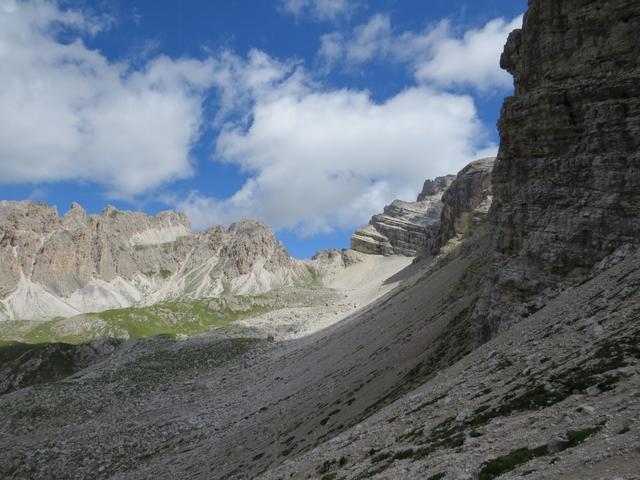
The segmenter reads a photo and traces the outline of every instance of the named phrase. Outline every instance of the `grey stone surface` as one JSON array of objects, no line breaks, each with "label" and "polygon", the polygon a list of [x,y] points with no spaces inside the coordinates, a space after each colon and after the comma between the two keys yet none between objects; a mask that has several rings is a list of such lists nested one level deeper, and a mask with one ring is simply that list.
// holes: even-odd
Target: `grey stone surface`
[{"label": "grey stone surface", "polygon": [[431,245],[438,233],[440,216],[443,207],[442,198],[443,194],[453,181],[456,176],[451,175],[425,181],[423,188],[416,202],[407,202],[396,200],[384,208],[384,212],[373,216],[369,224],[357,230],[351,238],[351,248],[362,253],[386,255],[398,254],[408,256],[413,256]]},{"label": "grey stone surface", "polygon": [[493,204],[491,216],[494,234],[494,266],[492,279],[477,314],[488,335],[535,311],[560,290],[588,279],[594,265],[625,244],[637,245],[640,241],[640,56],[640,2],[625,0],[594,1],[568,0],[531,0],[523,28],[511,33],[500,63],[514,76],[516,93],[505,101],[499,123],[500,148],[493,172]]},{"label": "grey stone surface", "polygon": [[451,239],[457,237],[463,237],[467,232],[475,219],[478,220],[486,215],[491,204],[492,192],[492,171],[495,158],[489,157],[472,162],[459,172],[442,197],[443,207],[441,217],[439,233],[432,249],[436,251]]}]

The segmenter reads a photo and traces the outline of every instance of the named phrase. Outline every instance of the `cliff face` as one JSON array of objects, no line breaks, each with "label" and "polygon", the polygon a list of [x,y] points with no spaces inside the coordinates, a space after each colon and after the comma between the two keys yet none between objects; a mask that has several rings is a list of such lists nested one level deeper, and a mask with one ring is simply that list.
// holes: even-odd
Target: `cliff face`
[{"label": "cliff face", "polygon": [[494,233],[494,255],[491,284],[475,311],[489,333],[535,311],[560,289],[583,281],[596,263],[627,244],[640,243],[640,55],[640,3],[625,0],[587,1],[530,0],[523,28],[511,33],[500,64],[514,76],[516,93],[505,101],[499,124],[501,143],[493,174],[493,205],[491,215]]},{"label": "cliff face", "polygon": [[443,207],[441,217],[439,234],[433,249],[437,250],[452,238],[464,236],[467,232],[475,217],[485,217],[491,205],[492,199],[492,171],[495,159],[491,157],[474,161],[460,171],[451,185],[442,196]]},{"label": "cliff face", "polygon": [[441,212],[443,207],[442,198],[443,194],[456,177],[449,175],[425,181],[422,191],[419,195],[416,202],[406,202],[397,200],[384,208],[384,213],[373,216],[369,224],[357,230],[351,239],[351,248],[362,253],[388,255],[396,254],[408,256],[413,256],[431,244],[437,236]]},{"label": "cliff face", "polygon": [[194,297],[211,296],[227,291],[238,293],[262,292],[281,285],[288,285],[307,280],[309,273],[306,267],[292,259],[276,240],[272,231],[262,223],[248,220],[225,229],[218,225],[204,232],[192,234],[188,217],[174,212],[163,212],[153,217],[137,212],[123,212],[109,206],[99,215],[89,215],[76,203],[61,219],[54,208],[30,202],[0,202],[0,318],[41,319],[156,302],[180,296]]}]

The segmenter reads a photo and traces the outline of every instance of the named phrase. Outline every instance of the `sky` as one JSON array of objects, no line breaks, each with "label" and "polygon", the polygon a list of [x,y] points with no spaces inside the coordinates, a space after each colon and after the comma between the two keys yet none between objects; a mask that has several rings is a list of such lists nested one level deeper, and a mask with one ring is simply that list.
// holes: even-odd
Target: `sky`
[{"label": "sky", "polygon": [[521,26],[526,0],[162,0],[0,1],[0,199],[45,201],[63,214],[75,200],[91,213],[99,213],[108,203],[124,210],[142,210],[152,215],[167,208],[187,213],[196,231],[253,217],[267,222],[293,256],[305,259],[321,248],[348,248],[351,233],[394,199],[415,200],[425,179],[456,172],[474,159],[496,154],[498,141],[496,125],[503,98],[513,92],[512,78],[499,68],[499,58],[509,32]]}]

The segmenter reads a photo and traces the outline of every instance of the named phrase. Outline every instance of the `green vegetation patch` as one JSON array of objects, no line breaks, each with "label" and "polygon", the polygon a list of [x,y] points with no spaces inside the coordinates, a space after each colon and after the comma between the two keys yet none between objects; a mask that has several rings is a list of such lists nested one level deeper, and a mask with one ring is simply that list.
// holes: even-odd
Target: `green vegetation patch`
[{"label": "green vegetation patch", "polygon": [[[514,450],[507,454],[487,461],[482,464],[479,476],[479,480],[491,480],[513,470],[519,466],[524,464],[536,458],[549,455],[549,451],[547,445],[544,445],[533,448],[524,447]],[[567,441],[560,446],[560,451],[576,447],[601,429],[601,425],[576,431],[568,431],[566,435]]]},{"label": "green vegetation patch", "polygon": [[[100,338],[138,339],[151,336],[166,335],[173,337],[177,335],[194,335],[216,327],[224,326],[239,319],[258,315],[276,307],[275,303],[267,301],[261,296],[235,296],[231,297],[211,298],[193,300],[175,300],[150,306],[115,309],[67,318],[58,318],[43,322],[20,321],[4,322],[0,327],[0,344],[19,342],[30,344],[59,343],[80,344]],[[163,271],[159,275],[171,275],[170,271]]]},{"label": "green vegetation patch", "polygon": [[305,286],[310,287],[316,286],[321,284],[321,276],[317,269],[311,266],[306,265],[309,275],[309,280],[307,281]]},{"label": "green vegetation patch", "polygon": [[545,445],[531,449],[526,447],[517,449],[505,455],[488,461],[483,464],[479,476],[480,480],[491,480],[518,467],[519,466],[528,462],[535,458],[547,455],[548,451]]}]

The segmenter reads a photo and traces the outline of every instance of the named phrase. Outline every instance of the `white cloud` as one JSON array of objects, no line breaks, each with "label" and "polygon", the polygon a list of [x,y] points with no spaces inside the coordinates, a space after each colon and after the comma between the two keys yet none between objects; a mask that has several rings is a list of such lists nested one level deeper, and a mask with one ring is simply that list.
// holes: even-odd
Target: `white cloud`
[{"label": "white cloud", "polygon": [[202,96],[213,81],[213,60],[171,59],[160,55],[137,69],[126,63],[112,63],[99,52],[86,47],[79,38],[67,44],[57,40],[57,33],[95,34],[105,27],[104,20],[91,18],[77,11],[64,10],[53,2],[23,2],[0,0],[0,159],[0,182],[50,182],[62,180],[81,180],[94,181],[104,185],[112,196],[130,198],[174,179],[189,176],[193,170],[189,157],[190,148],[197,139],[202,123]]},{"label": "white cloud", "polygon": [[387,55],[394,44],[394,40],[392,36],[391,25],[389,15],[377,14],[370,18],[369,23],[355,27],[352,35],[346,46],[346,56],[350,62],[359,63],[365,62],[370,60],[377,55]]},{"label": "white cloud", "polygon": [[307,15],[317,21],[334,21],[343,16],[350,16],[358,6],[356,0],[281,0],[281,6],[282,10],[297,17]]},{"label": "white cloud", "polygon": [[409,64],[417,82],[447,89],[472,88],[482,92],[508,88],[512,85],[511,76],[499,68],[499,59],[509,33],[522,25],[522,15],[510,21],[500,18],[494,19],[479,28],[474,28],[461,32],[445,20],[421,32],[394,32],[388,15],[376,14],[365,24],[356,27],[347,35],[336,33],[327,34],[321,38],[321,45],[318,55],[327,69],[342,61],[347,69],[376,59]]},{"label": "white cloud", "polygon": [[522,25],[522,16],[509,21],[502,19],[494,19],[479,29],[473,29],[468,31],[460,38],[453,36],[450,29],[443,28],[433,41],[428,57],[416,64],[415,76],[418,81],[433,83],[443,86],[455,85],[461,87],[472,86],[482,90],[488,90],[495,87],[502,88],[508,88],[512,86],[513,78],[499,67],[499,59],[509,33]]},{"label": "white cloud", "polygon": [[294,62],[283,62],[273,58],[259,50],[253,49],[249,51],[247,62],[230,51],[222,51],[214,60],[213,84],[218,89],[219,101],[215,124],[218,126],[232,114],[237,113],[246,115],[242,118],[243,122],[250,120],[245,116],[250,113],[253,99],[268,95],[278,85],[283,86],[282,81],[292,74],[298,64]]},{"label": "white cloud", "polygon": [[[323,39],[325,56],[336,62],[362,63],[380,56],[395,55],[429,78],[382,102],[374,101],[366,90],[326,89],[304,70],[299,61],[280,61],[259,50],[251,50],[246,59],[227,51],[205,60],[173,59],[163,56],[114,64],[78,39],[67,44],[57,40],[57,33],[89,35],[108,27],[108,21],[59,7],[57,3],[0,1],[0,183],[30,182],[37,183],[71,180],[92,181],[104,185],[112,196],[131,199],[176,179],[187,177],[195,171],[188,153],[209,121],[203,117],[203,101],[212,87],[220,94],[214,124],[220,131],[216,145],[216,160],[236,165],[248,175],[248,180],[232,197],[215,199],[197,192],[171,202],[191,216],[197,229],[257,216],[277,228],[293,228],[306,235],[359,225],[394,198],[413,199],[425,178],[457,171],[469,161],[496,148],[487,142],[471,96],[446,92],[438,79],[453,75],[455,69],[443,66],[431,71],[417,69],[423,60],[436,59],[458,49],[464,51],[480,41],[474,36],[453,37],[445,24],[425,34],[394,34],[387,18],[379,15],[350,35],[337,34]],[[420,45],[430,54],[412,61]],[[414,50],[401,51],[396,45],[409,45]],[[432,39],[457,39],[457,44]],[[303,2],[303,8],[311,9],[315,3]]]},{"label": "white cloud", "polygon": [[321,43],[319,54],[323,62],[323,69],[328,73],[337,61],[341,59],[343,52],[343,44],[344,38],[342,34],[338,32],[335,32],[322,35],[320,39]]},{"label": "white cloud", "polygon": [[238,75],[232,83],[239,90],[248,90],[241,79],[253,79],[252,72],[261,65],[277,65],[260,87],[252,89],[249,122],[226,123],[217,141],[217,157],[236,165],[251,176],[245,185],[228,199],[207,198],[196,191],[176,205],[186,212],[198,229],[214,223],[227,223],[249,216],[261,218],[276,228],[293,228],[306,235],[360,225],[393,198],[415,198],[423,179],[456,171],[476,157],[480,148],[486,147],[483,128],[479,120],[471,97],[446,93],[425,86],[409,88],[384,102],[376,104],[367,92],[346,89],[324,90],[310,80],[302,68],[273,62],[263,53],[253,52],[246,61],[230,56],[228,60]]}]

